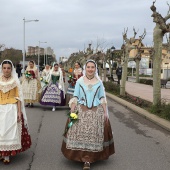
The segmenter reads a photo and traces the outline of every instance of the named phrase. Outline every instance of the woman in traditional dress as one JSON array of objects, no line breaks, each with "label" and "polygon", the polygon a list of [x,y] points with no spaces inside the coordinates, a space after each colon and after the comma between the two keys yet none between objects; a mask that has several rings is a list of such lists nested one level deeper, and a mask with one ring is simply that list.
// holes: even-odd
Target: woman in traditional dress
[{"label": "woman in traditional dress", "polygon": [[31,139],[29,134],[28,131],[27,119],[24,105],[24,101],[23,97],[22,90],[18,76],[11,61],[9,60],[4,60],[1,65],[0,68],[0,159],[6,164],[10,163],[10,156],[14,156],[18,153],[22,152],[30,148],[31,144]]},{"label": "woman in traditional dress", "polygon": [[41,77],[41,86],[42,88],[46,85],[46,81],[45,83],[46,79],[46,78],[50,72],[50,66],[47,64],[42,72]]},{"label": "woman in traditional dress", "polygon": [[73,73],[69,75],[69,79],[68,82],[69,84],[66,95],[66,103],[70,102],[68,101],[73,97],[76,81],[83,75],[83,71],[79,62],[76,62],[74,66],[74,68]]},{"label": "woman in traditional dress", "polygon": [[28,68],[27,66],[26,71],[24,75],[23,74],[22,87],[23,91],[24,99],[27,104],[26,103],[26,107],[33,107],[33,103],[38,102],[39,102],[39,93],[38,93],[41,87],[39,73],[37,68],[34,62],[35,61],[29,61]]},{"label": "woman in traditional dress", "polygon": [[65,157],[71,160],[82,162],[84,163],[83,169],[86,170],[90,169],[90,164],[99,160],[106,160],[111,155],[115,153],[112,131],[108,115],[107,103],[103,84],[99,77],[97,73],[97,67],[96,63],[92,60],[88,60],[85,65],[84,76],[77,80],[74,93],[74,97],[70,100],[69,104],[71,109],[71,112],[75,112],[76,109],[78,113],[78,120],[71,123],[69,118],[66,125],[66,130],[64,136],[64,138],[61,150]]},{"label": "woman in traditional dress", "polygon": [[61,70],[63,75],[63,80],[65,84],[65,71],[63,67],[62,63],[59,63],[59,66]]},{"label": "woman in traditional dress", "polygon": [[53,106],[52,111],[55,111],[56,106],[64,106],[65,104],[65,92],[63,78],[62,72],[57,63],[55,63],[48,76],[47,77],[46,82],[47,80],[48,84],[41,96],[40,104],[44,105],[48,105]]}]

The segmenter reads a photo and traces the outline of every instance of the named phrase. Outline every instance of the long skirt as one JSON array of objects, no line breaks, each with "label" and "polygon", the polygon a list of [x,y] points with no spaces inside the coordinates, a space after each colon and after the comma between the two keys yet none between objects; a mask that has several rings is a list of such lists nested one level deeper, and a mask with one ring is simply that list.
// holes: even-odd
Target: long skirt
[{"label": "long skirt", "polygon": [[56,84],[50,83],[45,89],[43,93],[42,94],[40,101],[40,104],[44,105],[57,106],[65,106],[65,98],[64,93],[63,91],[59,89],[58,84],[57,82]]},{"label": "long skirt", "polygon": [[31,138],[28,132],[27,127],[25,127],[24,122],[23,115],[21,120],[22,121],[17,123],[17,105],[15,104],[8,104],[6,105],[0,105],[0,116],[2,121],[0,125],[0,156],[14,156],[18,153],[22,152],[30,148],[31,144]]},{"label": "long skirt", "polygon": [[[109,158],[109,156],[115,153],[114,144],[111,126],[109,120],[107,121],[104,120],[104,111],[102,106],[100,105],[89,110],[86,106],[80,105],[79,104],[77,108],[78,112],[78,120],[72,125],[64,136],[64,140],[63,141],[61,150],[64,156],[69,159],[72,160],[81,162],[85,162],[87,161],[91,163],[100,160],[105,160]],[[67,129],[69,121],[69,120],[67,120],[66,127]]]},{"label": "long skirt", "polygon": [[69,84],[66,94],[66,104],[67,106],[69,102],[72,97],[73,97],[75,86],[73,86],[70,84]]},{"label": "long skirt", "polygon": [[28,81],[27,79],[24,79],[22,83],[22,87],[24,98],[25,103],[32,103],[39,102],[40,96],[40,94],[38,93],[41,87],[41,84],[39,80],[37,79],[33,79]]}]

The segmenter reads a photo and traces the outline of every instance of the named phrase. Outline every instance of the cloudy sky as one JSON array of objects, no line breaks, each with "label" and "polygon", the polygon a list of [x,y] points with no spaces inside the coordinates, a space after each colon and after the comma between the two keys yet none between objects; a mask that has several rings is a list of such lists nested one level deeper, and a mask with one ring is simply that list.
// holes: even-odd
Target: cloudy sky
[{"label": "cloudy sky", "polygon": [[[64,56],[69,56],[72,52],[76,52],[79,50],[84,50],[84,47],[87,47],[88,43],[92,43],[92,46],[95,48],[97,40],[103,41],[107,42],[108,48],[114,45],[117,49],[121,47],[122,43],[122,33],[124,29],[128,27],[128,37],[133,36],[133,25],[138,31],[137,37],[143,33],[144,28],[146,28],[147,34],[143,42],[148,46],[152,45],[153,38],[152,37],[154,25],[151,16],[152,13],[150,7],[153,1],[151,0],[82,0],[0,0],[0,44],[4,44],[8,48],[12,47],[18,49],[23,49],[23,18],[30,20],[38,19],[40,22],[33,22],[25,23],[25,40],[26,46],[38,46],[39,42],[47,42],[47,44],[41,43],[41,47],[45,47],[50,46],[54,51],[57,57]],[[167,0],[157,0],[156,3],[157,10],[161,13],[163,17],[167,14],[168,9]]]}]

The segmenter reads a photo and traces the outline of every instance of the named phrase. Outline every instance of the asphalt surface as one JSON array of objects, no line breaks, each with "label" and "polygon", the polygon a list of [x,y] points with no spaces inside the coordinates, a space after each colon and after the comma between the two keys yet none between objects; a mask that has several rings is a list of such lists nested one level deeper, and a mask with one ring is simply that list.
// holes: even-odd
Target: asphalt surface
[{"label": "asphalt surface", "polygon": [[[103,169],[112,170],[159,170],[170,170],[170,133],[141,116],[137,114],[123,106],[108,98],[108,105],[110,116],[110,120],[114,136],[115,145],[116,153],[109,158],[108,160],[104,161],[100,161],[92,164],[91,167],[92,170],[105,170]],[[69,170],[81,170],[83,165],[82,163],[79,163],[68,160],[63,156],[61,152],[62,136],[67,118],[66,114],[67,108],[57,108],[55,112],[52,112],[50,107],[45,108],[37,104],[34,108],[27,108],[27,113],[29,124],[30,132],[32,139],[32,146],[29,150],[11,158],[11,162],[10,165],[5,165],[0,162],[0,170]]]}]

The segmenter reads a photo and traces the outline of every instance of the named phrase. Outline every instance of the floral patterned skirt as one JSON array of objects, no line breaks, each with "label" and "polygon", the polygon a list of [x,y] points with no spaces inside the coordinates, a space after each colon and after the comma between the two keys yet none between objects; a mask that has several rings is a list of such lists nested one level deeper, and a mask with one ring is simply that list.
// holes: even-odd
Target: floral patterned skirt
[{"label": "floral patterned skirt", "polygon": [[[72,160],[83,162],[87,161],[91,163],[99,160],[103,160],[108,159],[109,156],[115,153],[113,137],[111,126],[109,120],[107,121],[104,120],[104,111],[102,106],[100,105],[91,109],[89,109],[85,106],[81,105],[78,105],[78,119],[69,129],[65,136],[63,141],[61,150],[64,156],[69,159]],[[66,126],[66,128],[69,122],[70,121],[67,121]]]},{"label": "floral patterned skirt", "polygon": [[44,105],[59,106],[65,106],[65,97],[63,91],[59,89],[58,84],[54,84],[52,83],[47,86],[42,94],[40,101],[40,104]]},{"label": "floral patterned skirt", "polygon": [[41,85],[40,80],[36,79],[30,80],[29,81],[26,79],[24,79],[22,83],[22,86],[24,98],[25,103],[32,103],[39,102],[40,96],[40,94],[38,93],[41,88]]},{"label": "floral patterned skirt", "polygon": [[67,106],[71,98],[73,98],[74,90],[75,90],[75,86],[73,86],[70,84],[69,84],[66,94],[66,104]]},{"label": "floral patterned skirt", "polygon": [[0,150],[0,156],[14,156],[19,153],[22,152],[23,152],[30,148],[31,144],[31,138],[26,127],[24,125],[24,120],[22,115],[22,123],[21,138],[21,149],[15,150],[9,150],[3,151],[5,150]]}]

